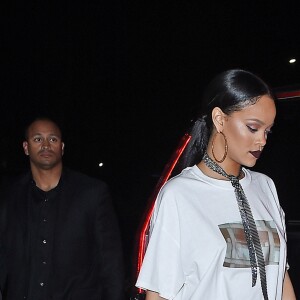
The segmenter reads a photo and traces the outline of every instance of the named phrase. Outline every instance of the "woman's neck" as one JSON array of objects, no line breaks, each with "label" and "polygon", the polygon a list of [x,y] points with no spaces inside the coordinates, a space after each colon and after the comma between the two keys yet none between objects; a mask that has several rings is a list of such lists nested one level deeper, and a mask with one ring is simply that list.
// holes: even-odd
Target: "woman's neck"
[{"label": "woman's neck", "polygon": [[[229,175],[233,175],[237,177],[241,177],[241,165],[227,158],[221,163],[216,162],[213,158],[213,156],[211,152],[207,151],[208,156],[217,164]],[[226,178],[208,167],[204,162],[203,159],[198,165],[199,169],[206,175],[213,178],[227,180]]]}]

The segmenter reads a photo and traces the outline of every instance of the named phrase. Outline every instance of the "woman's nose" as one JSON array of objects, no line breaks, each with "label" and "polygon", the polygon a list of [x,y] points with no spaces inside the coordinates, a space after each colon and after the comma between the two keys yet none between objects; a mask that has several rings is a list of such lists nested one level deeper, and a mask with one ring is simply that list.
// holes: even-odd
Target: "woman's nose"
[{"label": "woman's nose", "polygon": [[267,142],[267,137],[265,133],[263,133],[259,139],[258,142],[259,146],[259,150],[262,151],[262,150],[266,144]]}]

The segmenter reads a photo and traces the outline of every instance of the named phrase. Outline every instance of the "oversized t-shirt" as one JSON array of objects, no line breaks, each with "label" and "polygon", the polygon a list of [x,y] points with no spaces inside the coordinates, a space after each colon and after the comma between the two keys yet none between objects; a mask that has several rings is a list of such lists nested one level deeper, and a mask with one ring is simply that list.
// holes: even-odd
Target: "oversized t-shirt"
[{"label": "oversized t-shirt", "polygon": [[[184,170],[181,174],[168,181],[159,193],[152,218],[154,224],[150,240],[136,286],[144,289],[158,292],[160,296],[167,299],[219,300],[258,300],[263,299],[259,274],[256,285],[252,288],[252,275],[250,265],[248,248],[234,191],[230,181],[214,179],[203,174],[197,165]],[[284,215],[279,203],[276,190],[273,182],[268,176],[242,168],[245,175],[240,181],[250,205],[257,227],[265,259],[266,267],[267,285],[269,300],[282,300],[282,286],[286,265],[286,239]]]}]

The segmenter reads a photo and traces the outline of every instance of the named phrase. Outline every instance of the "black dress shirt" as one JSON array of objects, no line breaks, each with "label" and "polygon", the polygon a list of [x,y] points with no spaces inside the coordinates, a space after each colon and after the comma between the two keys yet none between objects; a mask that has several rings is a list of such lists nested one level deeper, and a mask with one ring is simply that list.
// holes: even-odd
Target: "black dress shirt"
[{"label": "black dress shirt", "polygon": [[61,179],[59,184],[52,190],[46,192],[40,189],[36,186],[34,181],[32,181],[32,185],[29,191],[29,214],[28,218],[29,222],[28,227],[30,232],[29,245],[29,276],[28,299],[46,299],[47,291],[49,282],[50,268],[52,264],[52,259],[51,255],[55,239],[54,235],[55,217],[55,213],[57,209],[57,204],[59,201],[60,193],[63,184]]}]

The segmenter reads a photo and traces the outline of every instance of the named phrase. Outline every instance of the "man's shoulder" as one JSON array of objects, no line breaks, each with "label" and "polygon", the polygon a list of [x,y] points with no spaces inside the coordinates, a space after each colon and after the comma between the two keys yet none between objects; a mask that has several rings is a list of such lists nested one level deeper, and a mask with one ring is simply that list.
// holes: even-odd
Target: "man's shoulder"
[{"label": "man's shoulder", "polygon": [[4,178],[1,180],[0,189],[0,201],[1,209],[3,208],[2,205],[3,205],[12,199],[14,199],[14,201],[18,201],[22,196],[26,190],[30,181],[32,177],[30,172],[27,172],[20,175],[12,176],[8,176]]},{"label": "man's shoulder", "polygon": [[63,180],[64,180],[69,184],[80,187],[93,187],[97,186],[105,188],[108,185],[103,181],[97,178],[92,177],[86,174],[68,168],[64,168],[63,173]]},{"label": "man's shoulder", "polygon": [[31,174],[28,170],[27,172],[20,174],[11,176],[7,176],[2,179],[1,181],[0,188],[2,191],[5,190],[18,189],[19,186],[25,185],[29,183],[32,177],[31,178]]},{"label": "man's shoulder", "polygon": [[[101,199],[101,204],[104,199],[108,199],[110,194],[110,190],[107,184],[99,179],[89,176],[80,172],[68,169],[64,169],[62,177],[62,188],[64,191],[65,198],[70,198],[74,204],[74,199],[78,199],[80,202],[83,198],[87,206],[93,207],[99,203],[99,199]],[[86,203],[91,203],[89,205]]]}]

